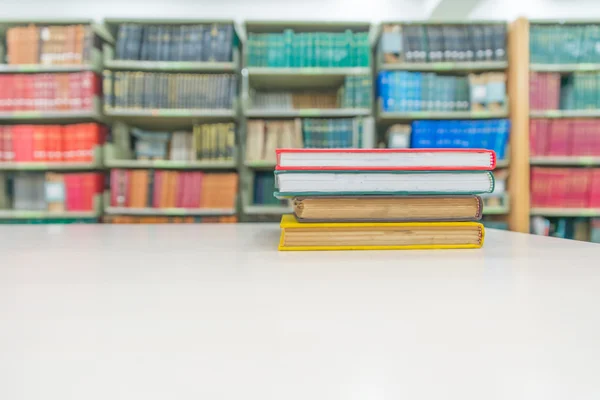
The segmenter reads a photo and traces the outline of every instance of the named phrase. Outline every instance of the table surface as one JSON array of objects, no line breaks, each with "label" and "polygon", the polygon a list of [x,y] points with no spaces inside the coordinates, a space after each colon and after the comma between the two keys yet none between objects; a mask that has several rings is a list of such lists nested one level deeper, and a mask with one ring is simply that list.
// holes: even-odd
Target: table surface
[{"label": "table surface", "polygon": [[600,389],[600,245],[489,230],[483,250],[320,252],[276,252],[280,229],[274,224],[192,225],[138,225],[2,226],[0,235],[0,400],[157,400],[204,399],[245,400],[516,399],[599,399]]}]

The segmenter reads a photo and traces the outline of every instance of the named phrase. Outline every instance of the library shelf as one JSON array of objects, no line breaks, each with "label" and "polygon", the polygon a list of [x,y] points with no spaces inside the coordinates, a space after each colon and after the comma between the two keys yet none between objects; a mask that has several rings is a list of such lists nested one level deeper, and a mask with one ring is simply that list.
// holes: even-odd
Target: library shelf
[{"label": "library shelf", "polygon": [[186,161],[164,160],[123,160],[111,159],[109,160],[105,160],[105,167],[110,168],[135,169],[163,169],[186,170],[227,170],[236,169],[238,163],[234,160],[212,161]]},{"label": "library shelf", "polygon": [[281,76],[300,77],[308,75],[327,76],[337,76],[360,75],[368,75],[372,73],[370,67],[246,67],[245,69],[249,76]]},{"label": "library shelf", "polygon": [[102,73],[102,56],[100,51],[94,48],[92,52],[91,62],[79,64],[66,64],[62,65],[58,64],[53,64],[49,65],[45,64],[0,64],[0,74],[19,73],[51,73],[92,71],[98,73]]},{"label": "library shelf", "polygon": [[143,216],[224,216],[235,215],[237,212],[235,208],[214,209],[206,208],[141,208],[113,207],[111,206],[104,209],[104,213],[108,215],[120,215]]},{"label": "library shelf", "polygon": [[530,165],[537,166],[600,166],[600,156],[539,156],[535,157],[530,157]]},{"label": "library shelf", "polygon": [[172,118],[203,118],[207,119],[216,118],[233,118],[237,115],[234,109],[135,109],[113,108],[105,108],[105,115],[112,117],[138,117],[151,118],[155,117]]},{"label": "library shelf", "polygon": [[97,111],[92,109],[88,110],[75,110],[53,111],[0,111],[0,121],[25,121],[48,122],[70,122],[88,120],[93,120],[99,122],[105,122],[102,114]]},{"label": "library shelf", "polygon": [[479,71],[483,72],[494,71],[502,71],[508,68],[508,61],[482,61],[480,62],[443,62],[421,63],[382,63],[378,66],[380,71],[388,70],[391,71],[395,70],[400,71],[412,71],[435,72],[475,72]]},{"label": "library shelf", "polygon": [[590,109],[588,110],[542,110],[530,111],[529,115],[532,118],[596,118],[600,118],[600,109]]},{"label": "library shelf", "polygon": [[237,64],[234,62],[204,62],[182,61],[149,61],[127,60],[105,60],[104,65],[105,69],[114,70],[147,71],[191,72],[235,72],[237,69]]},{"label": "library shelf", "polygon": [[377,117],[381,120],[396,120],[400,121],[415,120],[435,120],[458,119],[485,119],[508,118],[508,110],[501,110],[499,111],[423,111],[401,112],[391,112],[381,111]]},{"label": "library shelf", "polygon": [[93,32],[105,42],[114,43],[114,38],[107,28],[105,24],[95,22],[94,19],[69,18],[65,19],[38,18],[31,18],[27,19],[4,19],[0,20],[0,32],[4,32],[10,27],[34,25],[87,25],[91,26]]},{"label": "library shelf", "polygon": [[346,117],[371,116],[371,109],[365,108],[344,108],[318,109],[310,108],[308,109],[279,109],[253,109],[245,110],[244,115],[250,118],[283,118],[306,117]]},{"label": "library shelf", "polygon": [[600,209],[594,208],[557,208],[535,207],[530,208],[530,215],[535,216],[558,217],[600,217]]},{"label": "library shelf", "polygon": [[600,71],[600,64],[590,63],[574,63],[572,64],[530,64],[529,71],[536,72],[550,72],[569,73],[583,71],[587,71],[591,72],[596,71]]},{"label": "library shelf", "polygon": [[19,210],[0,210],[0,219],[95,219],[101,217],[101,212],[97,211],[64,211],[60,212]]},{"label": "library shelf", "polygon": [[0,162],[0,171],[88,171],[99,170],[104,168],[103,164],[97,163],[73,162],[57,162],[53,163],[49,162]]},{"label": "library shelf", "polygon": [[276,162],[272,161],[246,161],[245,163],[244,161],[244,166],[251,169],[258,170],[272,170],[276,167]]},{"label": "library shelf", "polygon": [[292,209],[290,206],[278,205],[264,205],[253,204],[249,205],[244,205],[243,210],[244,214],[249,215],[281,215],[285,214],[292,213]]}]

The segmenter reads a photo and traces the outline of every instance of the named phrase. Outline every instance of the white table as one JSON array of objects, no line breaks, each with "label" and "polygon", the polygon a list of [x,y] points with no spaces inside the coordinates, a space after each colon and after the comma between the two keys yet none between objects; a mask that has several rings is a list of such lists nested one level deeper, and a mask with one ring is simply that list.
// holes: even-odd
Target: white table
[{"label": "white table", "polygon": [[600,398],[600,245],[488,230],[484,250],[355,252],[276,252],[279,230],[273,224],[201,225],[77,226],[0,226],[0,400],[289,400],[476,399],[571,400]]}]

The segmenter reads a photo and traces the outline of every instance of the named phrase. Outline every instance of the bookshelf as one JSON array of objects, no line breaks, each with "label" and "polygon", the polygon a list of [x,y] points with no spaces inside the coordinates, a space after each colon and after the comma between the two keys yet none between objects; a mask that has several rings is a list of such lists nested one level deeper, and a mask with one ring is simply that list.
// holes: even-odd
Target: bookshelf
[{"label": "bookshelf", "polygon": [[[277,202],[272,196],[274,182],[272,177],[275,164],[274,151],[275,147],[333,147],[326,133],[316,142],[311,139],[311,132],[329,132],[330,128],[350,134],[349,142],[340,143],[336,146],[355,147],[372,147],[376,146],[373,116],[371,51],[376,39],[376,30],[371,24],[364,22],[266,21],[247,21],[244,26],[245,35],[244,50],[242,55],[243,67],[241,74],[241,97],[242,123],[240,175],[242,180],[242,217],[244,221],[268,220],[277,221],[282,214],[291,212],[291,208],[284,203]],[[267,144],[266,148],[257,149],[255,139],[260,136]],[[278,139],[288,141],[277,144]],[[276,138],[279,133],[285,138]],[[340,57],[334,61],[334,54]]]},{"label": "bookshelf", "polygon": [[[446,137],[456,138],[457,128],[461,135],[461,146],[484,147],[493,148],[499,155],[508,147],[504,156],[500,155],[494,175],[500,174],[504,181],[508,168],[512,169],[512,159],[509,154],[513,142],[498,144],[492,139],[471,142],[473,129],[480,130],[483,136],[491,132],[496,136],[501,132],[491,125],[507,119],[511,116],[512,95],[507,93],[506,79],[512,54],[507,54],[508,25],[498,21],[439,22],[435,21],[386,21],[381,24],[375,55],[377,99],[376,106],[377,126],[380,143],[389,147],[397,145],[391,138],[394,133],[410,137],[399,141],[401,147],[410,146],[419,147],[419,141],[424,129],[433,134],[436,142],[434,147],[442,147]],[[509,199],[502,184],[502,191],[493,193],[494,201],[484,207],[484,216],[493,216],[494,221],[510,218],[512,211]],[[479,99],[481,92],[494,93],[494,97]],[[403,132],[393,132],[394,127],[405,127]],[[463,128],[461,124],[469,124],[469,128]],[[472,38],[486,38],[479,41]]]},{"label": "bookshelf", "polygon": [[0,89],[12,94],[12,101],[0,108],[0,135],[3,141],[3,153],[0,157],[0,220],[4,223],[48,223],[99,222],[102,211],[101,185],[103,181],[103,141],[105,119],[102,112],[100,75],[102,71],[102,45],[113,40],[103,24],[97,24],[91,19],[40,19],[14,20],[0,20]]},{"label": "bookshelf", "polygon": [[[512,23],[513,34],[512,49],[519,60],[510,66],[512,90],[517,94],[512,112],[513,126],[519,133],[517,146],[513,146],[511,157],[520,164],[509,184],[518,199],[514,204],[519,209],[513,221],[520,231],[557,235],[563,237],[589,237],[592,230],[597,229],[594,218],[600,217],[598,188],[600,184],[598,169],[600,165],[600,149],[596,149],[595,138],[600,112],[595,100],[596,84],[591,82],[600,71],[600,56],[593,45],[596,32],[600,32],[600,21],[532,20],[521,18]],[[525,86],[529,91],[523,93]]]},{"label": "bookshelf", "polygon": [[[238,168],[239,101],[237,96],[241,46],[241,33],[233,20],[177,19],[105,19],[108,31],[116,38],[114,45],[104,45],[104,92],[109,94],[103,111],[112,124],[112,142],[107,144],[104,162],[113,177],[125,172],[139,180],[128,185],[154,185],[143,189],[149,199],[124,199],[129,206],[120,206],[107,194],[105,212],[107,216],[139,217],[140,223],[151,217],[237,217],[239,201],[234,200],[234,207],[213,206],[221,186],[213,184],[197,189],[202,179],[223,173],[228,181]],[[158,184],[155,180],[159,176],[165,178],[174,174],[177,182],[160,188],[164,191],[172,191],[175,184],[177,194],[158,194],[151,189]],[[191,193],[189,186],[193,175],[196,183],[194,188],[209,205],[185,206]],[[126,98],[118,97],[125,85],[132,85],[142,91],[140,95]],[[208,199],[206,191],[213,191],[213,200]],[[154,149],[152,154],[147,154],[148,148]],[[140,153],[142,147],[146,148],[146,153]],[[170,202],[164,199],[172,195]],[[146,174],[140,179],[138,173]]]}]

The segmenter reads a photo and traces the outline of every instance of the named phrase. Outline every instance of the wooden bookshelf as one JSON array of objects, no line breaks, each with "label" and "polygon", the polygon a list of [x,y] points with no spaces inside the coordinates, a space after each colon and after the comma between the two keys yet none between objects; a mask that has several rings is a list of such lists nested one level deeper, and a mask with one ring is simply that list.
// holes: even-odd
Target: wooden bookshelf
[{"label": "wooden bookshelf", "polygon": [[[518,97],[516,107],[520,117],[518,127],[520,135],[518,151],[520,155],[521,165],[517,175],[519,182],[519,193],[522,198],[518,207],[522,210],[523,218],[532,216],[551,217],[600,217],[600,209],[592,208],[529,207],[530,180],[530,166],[543,167],[562,167],[585,168],[600,166],[600,156],[554,156],[550,155],[540,156],[529,156],[529,121],[534,118],[553,119],[573,118],[600,119],[600,109],[579,109],[531,110],[529,104],[529,72],[538,72],[559,73],[563,77],[580,72],[600,72],[600,64],[587,62],[561,63],[566,60],[563,53],[557,53],[564,58],[550,57],[561,62],[557,63],[539,63],[535,58],[535,49],[530,49],[530,34],[532,26],[569,26],[583,24],[590,24],[599,25],[600,21],[580,20],[528,20],[521,18],[513,24],[518,25],[519,33],[517,46],[526,47],[519,54],[521,58],[516,65],[511,65],[510,69],[514,74],[518,74],[521,80],[516,83],[515,91],[528,92]],[[551,43],[551,52],[561,52],[561,47],[560,43]],[[527,165],[524,161],[527,152]],[[524,113],[528,117],[525,123]],[[528,214],[524,213],[527,206]]]},{"label": "wooden bookshelf", "polygon": [[241,108],[243,116],[240,143],[241,154],[240,167],[242,215],[243,220],[265,220],[274,220],[280,215],[291,212],[291,208],[287,206],[266,204],[253,204],[253,192],[256,173],[275,170],[275,163],[266,161],[246,161],[246,127],[249,119],[270,119],[291,120],[297,118],[341,118],[362,117],[368,119],[373,115],[373,107],[366,108],[288,109],[261,109],[252,107],[251,90],[278,91],[313,90],[336,90],[343,85],[346,77],[366,75],[372,78],[372,60],[368,66],[322,67],[269,67],[249,65],[248,60],[249,52],[247,42],[249,33],[281,33],[287,29],[293,29],[295,33],[322,32],[341,33],[348,29],[354,32],[363,32],[368,33],[370,48],[374,45],[376,37],[376,28],[367,22],[330,22],[308,21],[247,21],[244,25],[244,44],[242,56],[243,69],[241,71]]},{"label": "wooden bookshelf", "polygon": [[508,190],[510,197],[509,228],[514,231],[528,233],[530,221],[529,210],[530,198],[529,165],[529,22],[524,18],[520,18],[510,24],[508,36],[508,54],[509,58],[508,79],[508,89],[511,125],[510,150],[511,173],[508,182]]}]

